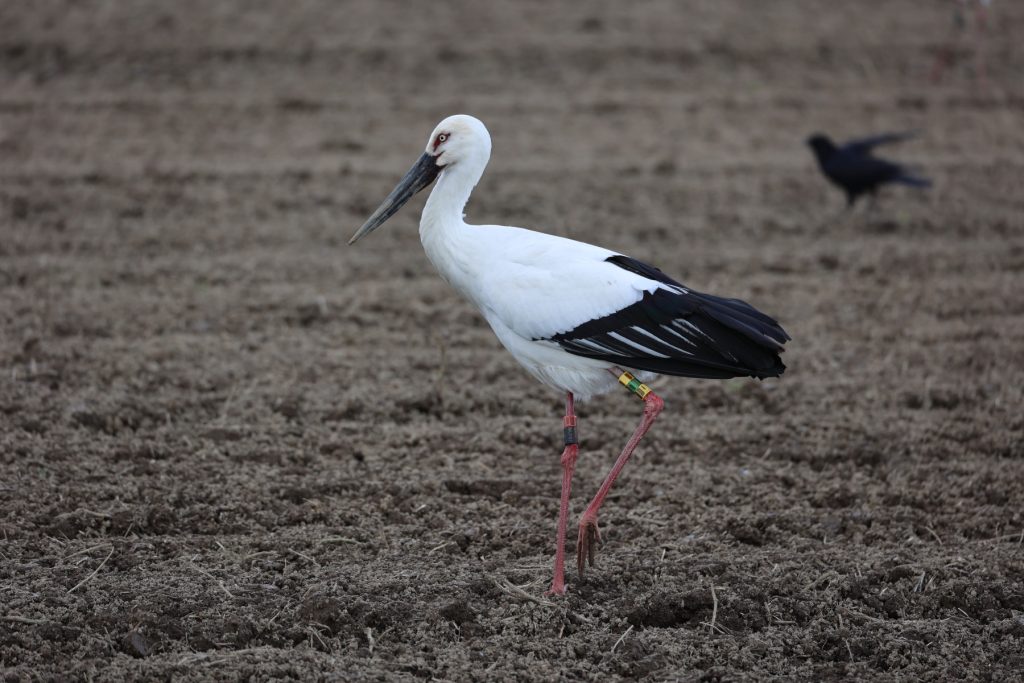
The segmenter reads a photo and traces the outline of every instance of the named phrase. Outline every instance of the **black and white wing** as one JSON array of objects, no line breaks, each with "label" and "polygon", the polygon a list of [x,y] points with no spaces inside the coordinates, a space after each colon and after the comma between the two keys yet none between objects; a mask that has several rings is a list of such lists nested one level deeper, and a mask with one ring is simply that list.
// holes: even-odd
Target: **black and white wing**
[{"label": "black and white wing", "polygon": [[605,262],[660,283],[660,287],[644,292],[638,301],[604,316],[587,321],[571,329],[546,338],[570,353],[613,363],[624,367],[664,374],[701,378],[725,378],[743,376],[761,378],[779,376],[786,369],[779,356],[790,337],[775,320],[742,301],[695,292],[668,277],[660,270],[623,255],[606,257]]}]

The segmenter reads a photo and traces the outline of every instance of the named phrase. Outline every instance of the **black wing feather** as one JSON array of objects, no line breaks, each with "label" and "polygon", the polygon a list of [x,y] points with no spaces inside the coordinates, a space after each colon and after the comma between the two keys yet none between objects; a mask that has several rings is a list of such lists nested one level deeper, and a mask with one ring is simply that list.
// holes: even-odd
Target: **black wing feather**
[{"label": "black wing feather", "polygon": [[894,143],[910,139],[917,135],[913,132],[900,132],[898,133],[886,133],[850,140],[843,145],[843,149],[862,155],[867,155],[876,147],[881,145]]},{"label": "black wing feather", "polygon": [[837,183],[849,191],[862,192],[879,185],[894,180],[904,173],[903,167],[898,164],[872,156],[846,153],[841,151],[825,162],[823,166],[825,173]]},{"label": "black wing feather", "polygon": [[726,378],[738,376],[769,377],[781,375],[785,368],[779,356],[790,337],[775,320],[742,301],[695,292],[670,278],[658,269],[626,256],[616,255],[605,261],[671,287],[644,294],[641,301],[609,315],[582,324],[573,329],[549,338],[570,353],[606,361],[630,368],[671,375],[705,378]]}]

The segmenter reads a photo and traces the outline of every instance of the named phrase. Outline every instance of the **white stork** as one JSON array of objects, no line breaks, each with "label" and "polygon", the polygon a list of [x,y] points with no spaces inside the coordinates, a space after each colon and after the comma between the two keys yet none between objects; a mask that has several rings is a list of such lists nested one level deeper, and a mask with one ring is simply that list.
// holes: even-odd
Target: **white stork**
[{"label": "white stork", "polygon": [[437,180],[420,217],[420,237],[427,255],[443,278],[478,308],[506,349],[536,380],[566,394],[562,485],[553,580],[549,594],[565,593],[564,552],[571,480],[578,454],[574,401],[613,390],[621,384],[644,401],[643,418],[578,523],[577,567],[582,576],[587,558],[593,567],[595,547],[601,541],[596,517],[603,500],[639,442],[663,408],[663,401],[642,382],[657,374],[704,378],[777,377],[785,368],[779,356],[789,337],[776,321],[742,301],[699,293],[677,282],[655,268],[609,249],[516,227],[467,225],[462,212],[490,157],[492,139],[482,121],[468,115],[454,115],[440,122],[431,134],[424,153],[375,212],[351,238],[350,245],[374,230],[399,210],[415,194]]}]

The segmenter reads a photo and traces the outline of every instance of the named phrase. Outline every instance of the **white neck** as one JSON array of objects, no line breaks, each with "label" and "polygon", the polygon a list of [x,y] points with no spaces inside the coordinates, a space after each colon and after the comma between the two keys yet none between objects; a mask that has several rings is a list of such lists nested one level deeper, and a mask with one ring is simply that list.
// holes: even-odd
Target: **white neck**
[{"label": "white neck", "polygon": [[439,176],[424,207],[420,222],[420,238],[427,256],[444,279],[465,295],[470,296],[467,278],[472,267],[472,255],[465,238],[470,237],[472,228],[463,221],[463,211],[473,189],[480,178],[487,161],[485,156],[482,160],[463,159],[446,168]]},{"label": "white neck", "polygon": [[475,186],[482,175],[487,159],[480,160],[467,158],[445,168],[439,176],[424,207],[420,222],[420,238],[428,252],[442,244],[434,244],[439,241],[450,247],[450,238],[467,227],[463,219],[463,211]]},{"label": "white neck", "polygon": [[453,228],[463,223],[463,211],[473,188],[473,184],[467,183],[465,178],[460,176],[458,167],[444,169],[439,176],[424,207],[421,217],[420,226],[421,238],[425,233],[438,229]]}]

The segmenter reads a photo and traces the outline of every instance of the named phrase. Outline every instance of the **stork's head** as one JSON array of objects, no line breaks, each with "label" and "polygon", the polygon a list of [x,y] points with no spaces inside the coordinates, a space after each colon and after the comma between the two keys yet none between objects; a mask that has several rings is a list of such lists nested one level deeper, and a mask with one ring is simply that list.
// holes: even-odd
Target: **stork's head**
[{"label": "stork's head", "polygon": [[381,225],[397,212],[414,195],[431,184],[443,172],[455,172],[464,171],[471,176],[470,187],[475,183],[489,159],[491,148],[490,136],[482,121],[467,115],[453,115],[440,122],[435,128],[428,139],[425,151],[385,200],[348,242],[352,244]]}]

